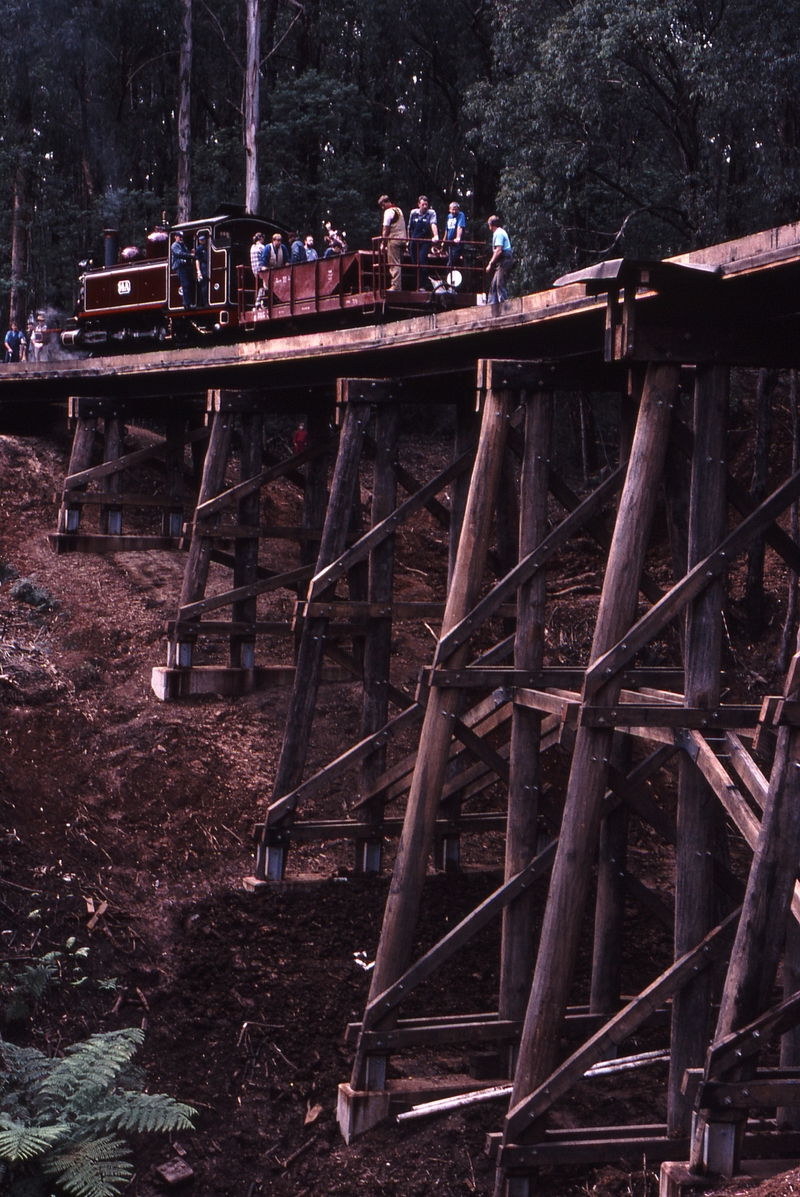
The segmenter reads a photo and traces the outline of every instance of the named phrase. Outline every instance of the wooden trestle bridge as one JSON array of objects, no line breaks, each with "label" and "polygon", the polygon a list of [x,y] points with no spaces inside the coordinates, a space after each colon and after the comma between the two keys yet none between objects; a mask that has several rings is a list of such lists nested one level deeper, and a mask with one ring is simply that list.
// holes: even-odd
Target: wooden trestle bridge
[{"label": "wooden trestle bridge", "polygon": [[[729,564],[762,536],[794,573],[800,572],[800,549],[777,521],[800,496],[800,472],[758,502],[727,472],[726,445],[730,367],[800,368],[800,224],[660,262],[612,261],[495,310],[476,308],[389,324],[201,350],[10,367],[0,377],[0,404],[68,401],[75,439],[53,544],[60,553],[187,548],[181,601],[168,626],[168,660],[154,669],[153,686],[163,699],[281,684],[292,686],[284,742],[249,888],[281,883],[291,842],[353,839],[362,871],[380,871],[385,837],[400,835],[368,1002],[347,1036],[354,1049],[353,1075],[339,1087],[339,1122],[348,1141],[404,1106],[443,1094],[440,1081],[386,1080],[391,1053],[449,1042],[494,1049],[491,1079],[450,1082],[448,1088],[511,1086],[509,1109],[491,1140],[500,1193],[527,1194],[541,1166],[634,1159],[690,1161],[694,1172],[735,1173],[744,1157],[800,1157],[800,887],[800,657],[794,657],[781,692],[752,707],[721,702],[722,610]],[[548,1114],[594,1064],[612,1057],[649,1019],[671,1026],[667,1124],[552,1129]],[[458,868],[460,836],[488,828],[506,831],[505,883],[419,960],[411,957],[430,853],[440,868]],[[546,565],[577,535],[592,537],[607,561],[590,657],[581,669],[545,666]],[[567,390],[621,394],[620,462],[588,496],[579,498],[550,464],[554,395]],[[402,1003],[415,988],[493,918],[503,941],[497,1009],[463,1016],[402,1018]],[[393,595],[393,536],[424,505],[449,531],[448,587],[439,604],[407,604]],[[665,592],[645,570],[645,556],[669,446],[685,460],[685,573]],[[457,414],[453,463],[429,481],[415,478],[397,461],[398,417],[402,404],[451,403]],[[674,931],[674,963],[641,993],[621,999],[619,962],[626,893]],[[363,688],[362,718],[348,750],[311,777],[305,771],[319,684],[334,678],[358,679]],[[414,695],[390,682],[393,619],[441,618],[441,636]],[[625,871],[628,816],[642,820],[675,849],[674,904]],[[568,1002],[594,864],[598,862],[590,1004],[576,1009]],[[308,425],[308,447],[284,461],[266,454],[262,423],[271,412],[301,413]],[[347,820],[303,822],[303,803],[354,769],[358,796]],[[303,489],[302,527],[265,526],[263,497],[278,478]],[[498,544],[499,578],[486,582],[495,509],[516,485],[518,459],[518,545]],[[678,621],[683,669],[643,667],[641,650]],[[655,805],[644,783],[678,759],[677,818]],[[259,548],[277,537],[300,542],[300,566],[282,574],[260,563]],[[282,632],[294,640],[294,666],[256,662],[257,638]],[[362,454],[372,457],[372,524],[366,532],[353,517]],[[146,416],[166,433],[146,448],[123,454],[125,423]],[[730,870],[725,828],[733,824],[753,855],[746,887]],[[569,781],[561,794],[541,786],[543,753],[570,755]],[[259,597],[282,589],[296,600],[292,619],[258,620]],[[229,665],[201,665],[199,647],[211,637],[230,641]],[[508,799],[497,812],[472,813],[469,801],[500,782]],[[549,895],[537,946],[531,886],[549,872]],[[158,488],[132,494],[126,476],[157,466]],[[228,588],[213,594],[208,582],[212,562],[230,569]],[[196,466],[196,502],[183,487],[187,443]],[[399,760],[392,741],[413,728],[417,749]],[[781,1043],[780,1066],[759,1066],[761,1049]],[[691,420],[678,418],[679,390],[691,391]],[[560,524],[548,523],[548,496],[564,510]],[[384,813],[398,798],[406,800],[403,820]],[[786,998],[774,1004],[781,959]],[[506,635],[485,647],[502,614]],[[226,481],[232,456],[238,456],[238,484]],[[670,469],[670,487],[681,490],[684,471]],[[156,531],[142,532],[147,513],[161,520]]]}]

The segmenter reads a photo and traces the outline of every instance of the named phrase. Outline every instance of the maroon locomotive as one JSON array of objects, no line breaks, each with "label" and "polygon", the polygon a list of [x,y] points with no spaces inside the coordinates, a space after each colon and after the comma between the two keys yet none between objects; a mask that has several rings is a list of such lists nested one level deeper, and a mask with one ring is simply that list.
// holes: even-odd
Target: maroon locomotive
[{"label": "maroon locomotive", "polygon": [[[250,268],[250,247],[256,232],[261,232],[267,245],[275,232],[286,232],[269,221],[244,214],[244,210],[225,205],[211,218],[155,228],[148,236],[144,253],[132,248],[119,252],[117,233],[106,231],[105,266],[84,270],[73,326],[63,332],[62,342],[66,348],[147,348],[147,343],[188,344],[206,339],[234,338],[287,329],[286,322],[302,319],[304,327],[313,327],[313,318],[327,323],[394,316],[475,303],[485,284],[483,246],[464,242],[456,266],[449,259],[447,249],[433,249],[426,263],[427,290],[423,290],[419,266],[405,265],[402,291],[389,291],[388,267],[378,238],[371,249],[339,254],[316,261],[266,270],[257,278]],[[201,232],[207,235],[209,275],[207,301],[198,305],[199,290],[186,307],[179,277],[170,267],[170,240],[175,231],[182,231],[184,244],[192,251]]]}]

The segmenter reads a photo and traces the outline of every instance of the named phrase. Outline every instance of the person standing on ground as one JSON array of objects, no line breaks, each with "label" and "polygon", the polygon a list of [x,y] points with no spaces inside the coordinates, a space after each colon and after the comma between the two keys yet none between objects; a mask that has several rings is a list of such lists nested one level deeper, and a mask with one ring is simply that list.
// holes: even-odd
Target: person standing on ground
[{"label": "person standing on ground", "polygon": [[30,346],[34,361],[39,362],[44,347],[45,339],[44,335],[46,326],[44,315],[40,312],[36,316],[35,324],[30,335]]},{"label": "person standing on ground", "polygon": [[180,285],[184,311],[194,306],[191,301],[193,282],[193,275],[192,266],[193,254],[184,243],[183,234],[179,229],[173,235],[173,241],[171,246],[170,261],[172,271],[177,275]]},{"label": "person standing on ground", "polygon": [[5,363],[12,363],[21,361],[21,347],[25,339],[24,334],[19,328],[17,322],[12,319],[10,328],[6,334],[4,342],[5,350]]},{"label": "person standing on ground", "polygon": [[408,224],[409,248],[412,263],[419,268],[416,281],[419,290],[429,289],[430,275],[426,265],[432,245],[437,243],[439,239],[438,224],[436,211],[430,207],[428,197],[423,195],[418,198],[418,207],[411,211]]},{"label": "person standing on ground", "polygon": [[308,431],[305,423],[301,422],[298,426],[293,435],[292,442],[293,451],[295,455],[305,452],[308,446]]},{"label": "person standing on ground", "polygon": [[508,298],[507,285],[508,274],[513,266],[513,254],[510,240],[505,230],[501,227],[499,218],[494,215],[489,218],[487,223],[492,235],[492,255],[486,269],[486,273],[491,279],[488,302],[491,306],[505,302]]},{"label": "person standing on ground", "polygon": [[387,195],[382,195],[378,202],[383,212],[381,236],[381,247],[385,252],[391,281],[388,290],[399,292],[402,288],[402,263],[406,240],[406,225],[402,210],[390,200]]}]

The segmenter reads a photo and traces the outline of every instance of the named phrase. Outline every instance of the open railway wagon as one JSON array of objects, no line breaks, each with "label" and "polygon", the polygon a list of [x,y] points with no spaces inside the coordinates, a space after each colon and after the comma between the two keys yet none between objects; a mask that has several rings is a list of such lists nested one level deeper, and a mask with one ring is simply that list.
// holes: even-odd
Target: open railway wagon
[{"label": "open railway wagon", "polygon": [[[723,608],[736,596],[742,555],[763,540],[792,574],[800,573],[800,548],[783,526],[800,492],[796,462],[762,494],[751,492],[729,472],[729,373],[733,366],[795,370],[800,366],[800,227],[794,225],[664,262],[611,261],[498,312],[485,343],[515,346],[515,356],[473,357],[471,389],[481,416],[478,436],[461,396],[453,463],[398,504],[397,410],[403,400],[403,379],[338,377],[334,445],[322,395],[307,451],[265,468],[257,417],[269,391],[214,392],[208,448],[167,669],[159,672],[163,698],[192,694],[197,644],[204,635],[227,634],[218,612],[229,607],[232,671],[253,683],[259,626],[252,600],[278,586],[303,584],[291,630],[297,642],[284,742],[248,888],[279,884],[291,873],[291,844],[339,837],[355,841],[363,871],[381,868],[383,841],[400,833],[367,1005],[347,1034],[354,1051],[353,1070],[339,1091],[339,1124],[348,1142],[395,1114],[434,1115],[427,1098],[500,1102],[489,1148],[497,1162],[497,1193],[528,1194],[540,1169],[560,1164],[680,1160],[698,1174],[734,1174],[745,1159],[799,1157],[800,896],[796,880],[800,851],[800,658],[793,656],[781,687],[759,693],[725,672]],[[436,501],[451,532],[450,567],[435,651],[412,694],[391,673],[394,536],[415,509]],[[455,868],[478,801],[505,832],[505,879],[496,891],[415,961],[415,928],[433,847],[440,867]],[[652,1028],[667,1076],[652,1085],[655,1116],[640,1124],[567,1125],[558,1106],[604,1071],[644,1027]],[[551,447],[555,404],[566,391],[619,395],[619,459],[587,494],[576,495],[554,469]],[[304,476],[319,547],[302,577],[260,573],[257,495],[275,475],[308,466],[328,452],[334,460],[332,478]],[[575,536],[595,541],[602,575],[589,653],[574,665],[559,664],[545,635],[553,608],[546,580]],[[403,1002],[492,919],[501,945],[496,1009],[403,1017]],[[355,741],[321,770],[305,775],[325,656],[363,684],[363,719]],[[625,898],[670,932],[672,962],[638,991],[624,994]],[[483,1048],[482,1076],[410,1074],[429,1046]],[[304,824],[303,803],[356,773],[347,818]],[[365,532],[351,523],[361,458],[374,414],[372,526]],[[654,577],[648,553],[656,512],[664,510],[673,547],[674,581]],[[671,877],[657,887],[635,867],[634,827],[671,862]],[[208,594],[208,562],[225,536],[236,545],[234,587]],[[589,1001],[577,1006],[570,996],[580,948],[592,956]],[[491,540],[516,505],[516,553],[510,565]],[[234,424],[240,435],[240,483],[226,481]],[[417,728],[416,748],[396,760],[394,739]],[[354,651],[343,653],[341,620],[348,624]],[[392,802],[406,803],[400,820],[385,815]],[[432,371],[427,385],[441,397],[441,375]],[[451,486],[449,509],[437,498]]]}]

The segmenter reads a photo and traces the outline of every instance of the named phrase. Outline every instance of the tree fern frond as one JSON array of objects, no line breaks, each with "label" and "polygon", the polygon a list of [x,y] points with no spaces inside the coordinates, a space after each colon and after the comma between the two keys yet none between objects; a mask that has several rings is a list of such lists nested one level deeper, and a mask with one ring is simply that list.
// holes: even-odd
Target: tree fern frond
[{"label": "tree fern frond", "polygon": [[116,1197],[121,1187],[128,1184],[133,1174],[133,1167],[124,1157],[130,1153],[130,1148],[121,1140],[110,1137],[103,1137],[80,1145],[57,1156],[47,1164],[46,1171],[50,1174],[58,1177],[59,1186],[73,1197]]},{"label": "tree fern frond", "polygon": [[28,1126],[18,1123],[4,1126],[0,1131],[0,1157],[10,1163],[23,1163],[42,1155],[50,1150],[69,1133],[69,1127],[64,1124],[56,1124],[52,1126]]},{"label": "tree fern frond", "polygon": [[53,1061],[36,1049],[17,1046],[0,1038],[0,1091],[13,1081],[16,1086],[38,1085],[41,1080],[53,1066]]},{"label": "tree fern frond", "polygon": [[135,1133],[156,1132],[160,1133],[194,1129],[190,1118],[198,1112],[187,1104],[181,1103],[168,1096],[160,1094],[151,1095],[139,1092],[122,1092],[109,1095],[100,1109],[90,1114],[86,1121],[98,1128]]},{"label": "tree fern frond", "polygon": [[54,962],[42,960],[35,965],[27,965],[17,976],[17,988],[27,993],[36,1003],[40,1000],[50,982],[58,975],[58,966]]},{"label": "tree fern frond", "polygon": [[128,1065],[132,1057],[144,1039],[144,1032],[137,1028],[126,1028],[121,1030],[93,1035],[85,1042],[68,1047],[65,1058],[57,1061],[47,1077],[43,1080],[40,1090],[42,1097],[68,1102],[77,1093],[83,1101],[93,1098],[97,1092],[109,1088],[119,1075]]}]

